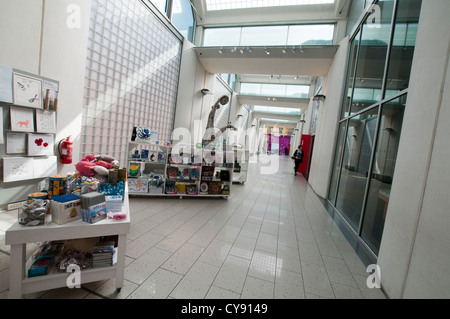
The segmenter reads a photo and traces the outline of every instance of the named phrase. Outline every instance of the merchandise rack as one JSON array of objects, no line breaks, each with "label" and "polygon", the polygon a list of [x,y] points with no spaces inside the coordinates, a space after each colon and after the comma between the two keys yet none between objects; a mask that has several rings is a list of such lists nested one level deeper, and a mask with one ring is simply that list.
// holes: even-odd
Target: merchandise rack
[{"label": "merchandise rack", "polygon": [[[130,191],[128,195],[148,197],[154,196],[171,197],[178,197],[181,199],[184,197],[221,197],[227,199],[231,196],[231,186],[233,181],[234,159],[235,151],[226,151],[216,152],[223,155],[223,157],[232,156],[232,160],[228,167],[222,163],[218,165],[209,164],[205,164],[204,159],[205,154],[202,149],[197,148],[192,145],[181,145],[191,149],[191,154],[199,156],[201,161],[193,164],[185,161],[179,162],[171,162],[169,158],[172,149],[175,145],[170,146],[159,144],[154,144],[142,142],[129,142],[127,153],[127,169],[130,162],[140,162],[144,164],[149,164],[164,168],[164,180],[162,192],[157,194],[148,192],[136,192]],[[132,151],[139,148],[144,149],[148,149],[154,152],[159,151],[165,153],[165,159],[164,163],[160,163],[152,162],[147,159],[132,158],[130,155]],[[204,182],[213,182],[220,181],[228,187],[228,194],[202,194],[200,191],[201,184]],[[189,170],[196,170],[198,179],[190,179],[170,178],[167,172],[169,167],[174,167],[180,170],[188,169]],[[182,193],[166,193],[168,185],[172,185],[173,183],[177,184],[196,185],[198,192],[194,194]],[[228,171],[229,180],[225,181],[218,179],[207,180],[202,178],[202,174],[206,166],[214,167],[214,174],[223,171]],[[128,176],[128,180],[136,179],[140,179],[144,182],[148,182],[151,178],[144,175],[137,178]],[[220,156],[215,156],[216,160]]]},{"label": "merchandise rack", "polygon": [[17,222],[8,229],[5,233],[5,243],[11,246],[11,260],[10,275],[9,298],[21,298],[25,294],[68,286],[67,281],[69,273],[54,273],[50,272],[47,275],[27,278],[26,243],[67,240],[118,235],[117,250],[117,263],[111,267],[92,268],[81,271],[80,276],[81,284],[113,278],[116,278],[116,289],[120,290],[124,284],[125,253],[126,247],[126,235],[128,234],[130,226],[130,215],[128,197],[128,190],[126,186],[122,211],[127,215],[126,219],[117,221],[115,220],[105,219],[93,224],[79,220],[60,225],[50,222],[49,224],[40,226],[22,226]]}]

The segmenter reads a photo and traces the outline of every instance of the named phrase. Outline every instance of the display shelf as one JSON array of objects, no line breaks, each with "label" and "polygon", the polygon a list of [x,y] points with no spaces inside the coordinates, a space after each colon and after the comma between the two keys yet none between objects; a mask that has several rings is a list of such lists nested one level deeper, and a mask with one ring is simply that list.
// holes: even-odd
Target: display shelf
[{"label": "display shelf", "polygon": [[[178,147],[182,147],[186,154],[182,154],[174,158],[171,153],[172,149],[176,146],[168,146],[144,143],[130,142],[128,148],[129,154],[136,149],[153,149],[158,148],[165,153],[165,163],[157,163],[164,169],[162,190],[156,192],[149,187],[145,192],[145,187],[146,179],[150,179],[149,171],[145,172],[142,169],[143,164],[149,163],[145,160],[128,157],[127,168],[131,162],[141,162],[141,167],[140,182],[135,181],[141,186],[143,191],[130,191],[129,195],[138,196],[145,196],[192,197],[218,197],[229,198],[233,175],[234,155],[234,151],[226,151],[220,152],[216,151],[199,149],[192,145],[175,145]],[[226,190],[224,194],[200,194],[200,184],[208,180],[202,180],[203,172],[210,169],[212,169],[214,175],[221,171],[226,171],[229,173],[223,174],[228,176],[226,181],[222,178],[215,178],[207,182],[221,182],[226,185]],[[184,188],[188,188],[191,186],[192,193],[185,193]],[[232,160],[231,163],[220,163],[224,160]],[[129,181],[132,180],[129,176]]]},{"label": "display shelf", "polygon": [[243,184],[247,181],[247,177],[249,158],[249,151],[247,150],[242,149],[238,148],[235,148],[235,154],[234,159],[235,157],[235,162],[233,172],[233,182],[235,183],[239,183]]},{"label": "display shelf", "polygon": [[60,225],[51,222],[47,225],[26,227],[21,225],[17,222],[8,229],[5,233],[5,243],[11,246],[11,258],[9,296],[11,298],[20,298],[24,294],[67,286],[68,273],[58,273],[54,274],[50,273],[48,275],[28,278],[26,275],[26,266],[25,253],[27,243],[101,237],[114,235],[118,236],[117,247],[117,262],[115,266],[100,268],[87,269],[82,271],[80,277],[82,284],[94,281],[103,280],[112,278],[116,278],[116,289],[120,290],[123,286],[124,282],[126,239],[130,226],[130,217],[128,197],[128,187],[126,187],[124,197],[122,212],[126,214],[126,219],[117,221],[109,219],[105,219],[93,224],[79,220]]}]

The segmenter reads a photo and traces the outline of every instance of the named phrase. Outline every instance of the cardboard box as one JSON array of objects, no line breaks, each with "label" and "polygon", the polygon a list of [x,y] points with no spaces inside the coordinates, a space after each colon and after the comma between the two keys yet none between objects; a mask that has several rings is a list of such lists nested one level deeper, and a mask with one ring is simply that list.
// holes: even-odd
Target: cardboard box
[{"label": "cardboard box", "polygon": [[57,224],[63,224],[77,220],[81,219],[80,200],[78,199],[62,203],[51,200],[51,209],[52,221]]}]

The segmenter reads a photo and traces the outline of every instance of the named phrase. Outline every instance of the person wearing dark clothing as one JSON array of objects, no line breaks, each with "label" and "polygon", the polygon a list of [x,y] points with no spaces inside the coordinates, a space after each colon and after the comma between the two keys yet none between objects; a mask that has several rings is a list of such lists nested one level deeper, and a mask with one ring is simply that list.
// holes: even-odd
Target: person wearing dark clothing
[{"label": "person wearing dark clothing", "polygon": [[297,174],[297,172],[300,165],[303,161],[304,154],[303,147],[302,145],[299,145],[298,149],[295,151],[292,158],[294,159],[295,163],[294,168],[294,172],[296,176]]}]

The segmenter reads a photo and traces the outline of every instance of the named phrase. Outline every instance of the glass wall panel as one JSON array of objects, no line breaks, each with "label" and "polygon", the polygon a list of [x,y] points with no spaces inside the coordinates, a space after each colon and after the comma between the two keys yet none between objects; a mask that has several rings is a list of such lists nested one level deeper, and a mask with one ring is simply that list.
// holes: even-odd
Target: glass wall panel
[{"label": "glass wall panel", "polygon": [[288,31],[288,26],[261,26],[259,27],[246,27],[242,28],[241,39],[239,45],[244,46],[253,46],[276,45],[285,45]]},{"label": "glass wall panel", "polygon": [[406,95],[391,102],[384,104],[382,108],[381,119],[377,141],[377,145],[374,159],[370,184],[365,212],[363,220],[361,236],[371,249],[378,255],[387,210],[394,172],[401,130],[406,100]]},{"label": "glass wall panel", "polygon": [[220,47],[224,46],[232,46],[239,45],[240,39],[241,27],[234,27],[232,28],[205,28],[203,38],[203,46],[216,46]]},{"label": "glass wall panel", "polygon": [[378,2],[373,14],[369,15],[366,22],[362,25],[361,45],[360,45],[354,90],[351,108],[351,115],[356,113],[377,101],[372,99],[373,94],[367,93],[371,91],[381,91],[383,82],[387,51],[390,39],[392,18],[393,14],[394,0],[386,0]]},{"label": "glass wall panel", "polygon": [[336,197],[335,198],[337,188],[338,178],[340,174],[341,163],[340,160],[344,146],[344,139],[346,135],[346,129],[347,121],[344,121],[339,124],[338,137],[334,159],[334,163],[331,180],[328,199],[335,205],[335,201]]},{"label": "glass wall panel", "polygon": [[409,84],[409,80],[415,45],[415,42],[421,5],[421,0],[404,0],[399,2],[395,21],[393,41],[389,63],[387,79],[387,88],[386,97],[392,96],[392,94],[399,92],[407,88]]},{"label": "glass wall panel", "polygon": [[346,97],[343,103],[343,107],[341,113],[341,118],[345,118],[348,117],[352,96],[352,90],[354,78],[354,74],[356,66],[358,51],[360,40],[360,32],[358,32],[353,41],[350,51],[350,57],[347,78]]},{"label": "glass wall panel", "polygon": [[289,27],[289,32],[288,39],[286,45],[331,45],[333,41],[334,25],[330,24],[331,25],[294,25]]},{"label": "glass wall panel", "polygon": [[374,138],[377,120],[377,106],[350,119],[348,130],[345,142],[345,149],[340,180],[338,193],[336,202],[336,206],[354,229],[358,229],[365,192],[371,154],[374,146]]},{"label": "glass wall panel", "polygon": [[300,45],[331,45],[333,42],[335,24],[314,24],[312,25],[286,25],[264,26],[256,26],[213,28],[205,28],[203,38],[203,46],[267,46]]},{"label": "glass wall panel", "polygon": [[195,22],[192,9],[189,0],[174,0],[172,8],[172,22],[186,39],[193,42],[194,30]]},{"label": "glass wall panel", "polygon": [[247,95],[260,95],[274,97],[279,97],[302,98],[308,98],[310,86],[306,85],[291,85],[277,84],[247,83],[243,82],[245,83],[241,83],[240,94]]}]

